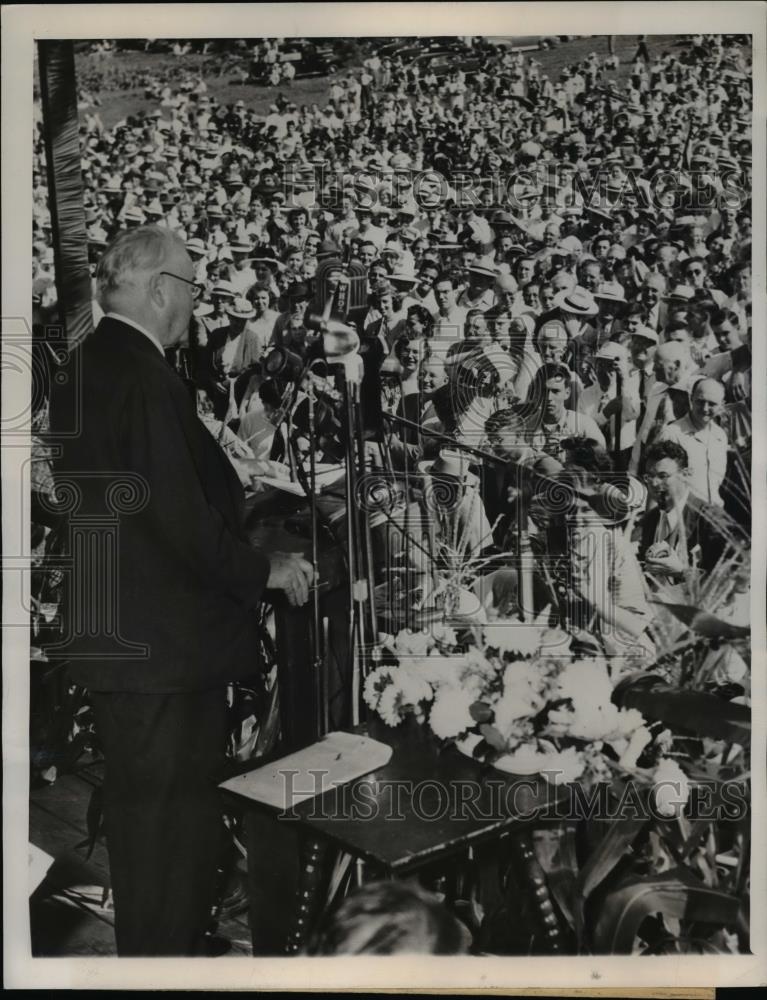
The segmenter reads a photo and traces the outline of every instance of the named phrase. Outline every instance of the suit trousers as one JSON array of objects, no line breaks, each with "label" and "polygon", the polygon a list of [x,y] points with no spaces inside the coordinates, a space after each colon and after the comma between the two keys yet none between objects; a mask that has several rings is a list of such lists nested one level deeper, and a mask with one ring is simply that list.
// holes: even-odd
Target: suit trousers
[{"label": "suit trousers", "polygon": [[118,956],[186,956],[199,954],[215,900],[217,873],[224,833],[217,782],[223,778],[227,726],[225,690],[175,694],[140,694],[120,692],[92,692],[97,731],[105,757],[103,810],[115,911],[115,932]]}]

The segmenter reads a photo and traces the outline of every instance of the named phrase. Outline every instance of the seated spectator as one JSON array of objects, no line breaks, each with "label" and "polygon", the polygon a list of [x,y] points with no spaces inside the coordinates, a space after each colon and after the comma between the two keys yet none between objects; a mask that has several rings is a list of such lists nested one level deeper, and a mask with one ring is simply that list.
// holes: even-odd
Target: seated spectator
[{"label": "seated spectator", "polygon": [[732,522],[721,509],[698,498],[690,490],[688,452],[675,440],[660,440],[648,450],[644,478],[651,499],[656,505],[648,510],[642,521],[639,554],[646,572],[661,582],[678,583],[693,569],[698,568],[705,575],[709,574],[721,557],[729,538],[740,536]]}]

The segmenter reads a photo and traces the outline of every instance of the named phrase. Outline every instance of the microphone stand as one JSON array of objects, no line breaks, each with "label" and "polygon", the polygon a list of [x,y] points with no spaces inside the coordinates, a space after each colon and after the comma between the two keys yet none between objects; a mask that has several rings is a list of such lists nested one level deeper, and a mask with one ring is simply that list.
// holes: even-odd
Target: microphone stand
[{"label": "microphone stand", "polygon": [[621,441],[623,398],[623,377],[621,371],[616,371],[615,375],[616,381],[616,389],[617,409],[614,420],[613,458],[616,472],[618,471],[621,453]]},{"label": "microphone stand", "polygon": [[364,601],[370,602],[369,582],[359,520],[358,487],[358,473],[364,470],[364,454],[362,450],[362,432],[359,417],[359,386],[343,365],[344,397],[346,412],[345,445],[347,525],[347,539],[349,574],[348,601],[349,629],[348,633],[352,670],[352,724],[356,727],[360,722],[361,667],[360,650],[365,644],[365,626],[359,605]]},{"label": "microphone stand", "polygon": [[[520,610],[524,621],[531,619],[533,608],[533,556],[529,535],[527,506],[520,488],[520,511],[517,526],[517,539],[520,588]],[[475,457],[481,461],[513,467],[521,475],[538,484],[547,484],[553,487],[558,485],[557,480],[537,472],[521,463],[457,441],[445,434],[426,428],[420,428],[421,433],[448,446],[452,450],[457,450]],[[386,421],[419,431],[419,426],[410,420],[384,412],[383,416]],[[590,495],[570,483],[569,489],[576,495],[588,500]]]},{"label": "microphone stand", "polygon": [[[320,736],[325,735],[329,730],[329,696],[327,648],[323,649],[320,615],[319,581],[315,580],[313,591],[313,626],[312,633],[313,655],[313,670],[315,679],[317,710],[317,729]],[[315,411],[315,391],[314,386],[309,378],[308,394],[309,441],[310,447],[310,516],[312,564],[317,574],[318,562],[318,521],[316,461],[317,441]]]}]

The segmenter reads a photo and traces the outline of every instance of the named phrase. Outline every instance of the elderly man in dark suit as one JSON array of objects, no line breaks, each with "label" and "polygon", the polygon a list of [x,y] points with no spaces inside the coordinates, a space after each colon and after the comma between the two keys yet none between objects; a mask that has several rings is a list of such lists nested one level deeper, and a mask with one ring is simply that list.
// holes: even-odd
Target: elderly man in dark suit
[{"label": "elderly man in dark suit", "polygon": [[[80,492],[78,522],[91,532],[93,544],[72,553],[75,581],[65,600],[69,630],[65,644],[72,680],[90,690],[105,761],[103,806],[114,898],[117,947],[120,956],[199,954],[213,903],[222,824],[216,784],[224,758],[226,731],[226,683],[253,672],[257,654],[256,609],[265,588],[283,590],[294,605],[306,603],[313,567],[296,555],[265,555],[249,547],[243,528],[243,492],[235,469],[198,418],[184,383],[165,361],[164,350],[177,344],[187,329],[197,294],[193,265],[182,242],[164,228],[142,227],[121,234],[106,251],[97,269],[98,297],[105,314],[94,334],[73,352],[69,381],[51,392],[51,426],[63,449],[54,469],[61,482],[75,480]],[[93,558],[98,533],[126,482],[139,497],[119,518],[112,560]],[[67,437],[64,414],[72,412],[73,392],[79,397],[80,430]],[[104,641],[110,630],[117,643]]]}]

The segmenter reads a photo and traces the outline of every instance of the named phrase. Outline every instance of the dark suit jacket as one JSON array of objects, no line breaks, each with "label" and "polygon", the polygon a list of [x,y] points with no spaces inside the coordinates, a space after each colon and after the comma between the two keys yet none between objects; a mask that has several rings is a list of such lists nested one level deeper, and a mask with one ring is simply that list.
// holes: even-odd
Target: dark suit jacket
[{"label": "dark suit jacket", "polygon": [[[117,494],[108,497],[109,487],[130,475],[145,485],[147,500],[136,503],[136,511],[118,513],[113,604],[122,641],[148,647],[144,658],[128,659],[105,654],[104,631],[110,631],[104,614],[91,614],[99,590],[106,609],[113,587],[99,582],[97,572],[110,572],[107,563],[81,558],[75,571],[90,594],[83,610],[103,634],[89,637],[81,627],[69,633],[64,651],[51,653],[72,659],[71,678],[93,690],[166,693],[206,690],[254,671],[256,664],[256,609],[269,574],[269,560],[249,546],[243,528],[243,489],[229,460],[196,415],[195,406],[183,383],[156,348],[139,330],[107,317],[75,351],[68,384],[54,386],[51,396],[51,431],[63,450],[53,474],[75,479],[83,493],[77,515],[87,517],[84,527],[96,539],[96,518],[108,514]],[[80,394],[80,433],[65,438],[64,415],[70,412],[72,392]],[[71,611],[75,604],[75,588],[68,588],[64,606]]]},{"label": "dark suit jacket", "polygon": [[[689,494],[683,510],[688,552],[698,545],[702,554],[698,563],[706,574],[712,570],[722,555],[726,544],[723,532],[729,523],[727,515],[718,507]],[[653,543],[661,513],[659,507],[654,507],[646,513],[642,523],[639,559],[644,560],[648,549]]]}]

